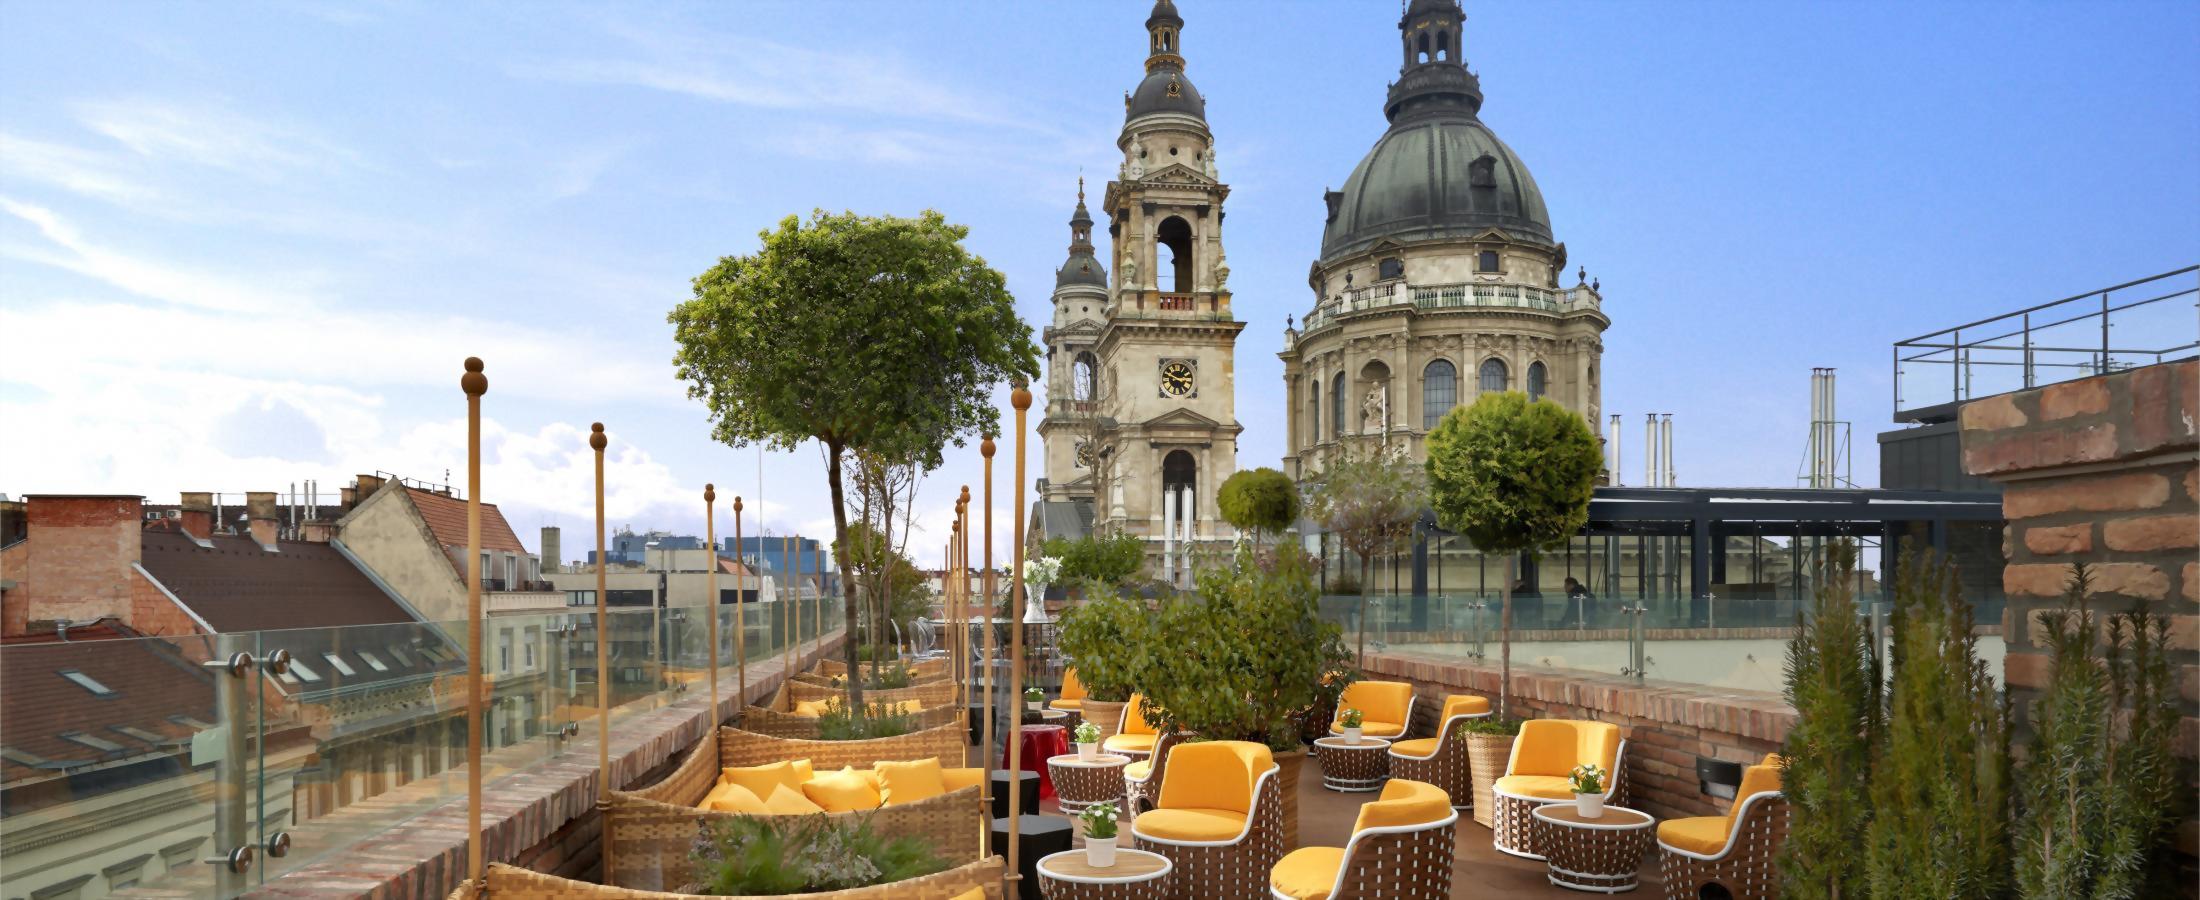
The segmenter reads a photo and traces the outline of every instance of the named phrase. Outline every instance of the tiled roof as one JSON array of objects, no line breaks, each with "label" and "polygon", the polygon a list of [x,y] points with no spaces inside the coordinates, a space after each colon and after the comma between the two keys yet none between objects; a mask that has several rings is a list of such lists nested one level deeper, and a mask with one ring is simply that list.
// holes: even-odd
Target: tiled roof
[{"label": "tiled roof", "polygon": [[[212,650],[207,638],[145,638],[109,622],[70,630],[68,642],[48,633],[31,640],[11,639],[0,657],[0,678],[7,686],[7,700],[0,707],[0,775],[8,785],[60,776],[66,770],[133,760],[175,771],[188,767],[189,740],[200,724],[217,722],[211,674],[185,660],[177,644],[198,643],[198,654]],[[65,791],[48,798],[42,790],[31,795],[33,801],[67,802],[75,796]]]},{"label": "tiled roof", "polygon": [[[467,543],[466,501],[433,492],[407,487],[407,491],[440,545],[464,547]],[[494,504],[482,503],[482,545],[483,550],[504,551],[523,554],[527,552],[507,522]]]},{"label": "tiled roof", "polygon": [[211,537],[212,548],[202,548],[184,534],[150,531],[141,533],[142,563],[156,580],[217,632],[407,623],[416,621],[408,612],[330,545],[310,542],[281,542],[278,552],[267,552],[249,538],[219,535]]}]

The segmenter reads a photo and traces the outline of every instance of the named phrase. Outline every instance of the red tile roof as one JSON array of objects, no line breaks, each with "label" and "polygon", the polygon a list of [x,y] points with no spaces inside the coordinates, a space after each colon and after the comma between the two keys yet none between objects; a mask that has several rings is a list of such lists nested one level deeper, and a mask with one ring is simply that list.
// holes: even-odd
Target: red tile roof
[{"label": "red tile roof", "polygon": [[[407,492],[439,543],[445,546],[467,546],[467,505],[465,501],[433,492],[407,487]],[[528,553],[494,503],[482,503],[481,537],[483,550]]]},{"label": "red tile roof", "polygon": [[281,541],[278,552],[267,552],[249,538],[216,534],[205,549],[183,533],[141,532],[142,565],[161,585],[218,632],[311,628],[415,622],[409,613],[331,545],[300,541]]},{"label": "red tile roof", "polygon": [[[42,788],[27,795],[14,789],[25,782],[57,778],[69,769],[134,760],[176,771],[188,767],[189,738],[198,728],[188,722],[217,722],[211,674],[185,659],[186,651],[204,656],[213,650],[207,637],[147,638],[111,622],[70,630],[66,643],[49,634],[7,639],[6,653],[0,653],[0,681],[7,685],[7,701],[0,705],[0,744],[7,752],[0,770],[13,795],[37,806],[77,799],[65,788],[49,797]],[[71,680],[67,672],[88,680],[90,686]],[[83,743],[65,736],[83,736]]]}]

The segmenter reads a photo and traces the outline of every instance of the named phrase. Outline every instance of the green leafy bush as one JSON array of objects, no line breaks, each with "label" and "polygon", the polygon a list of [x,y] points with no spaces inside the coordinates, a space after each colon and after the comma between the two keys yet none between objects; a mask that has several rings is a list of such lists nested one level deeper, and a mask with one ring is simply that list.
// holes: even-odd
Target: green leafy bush
[{"label": "green leafy bush", "polygon": [[1454,730],[1456,735],[1462,737],[1474,734],[1498,736],[1518,736],[1522,725],[1523,719],[1494,716],[1467,719]]},{"label": "green leafy bush", "polygon": [[1092,535],[1076,540],[1060,537],[1047,540],[1038,555],[1059,560],[1060,568],[1055,583],[1066,585],[1081,582],[1095,582],[1110,589],[1128,583],[1144,569],[1146,545],[1141,538],[1125,533]]},{"label": "green leafy bush", "polygon": [[847,705],[836,699],[828,701],[827,708],[818,718],[819,739],[832,741],[843,740],[857,740],[904,735],[914,730],[914,717],[897,711],[888,703],[872,703],[857,707]]},{"label": "green leafy bush", "polygon": [[1143,665],[1133,676],[1149,701],[1160,709],[1158,725],[1196,732],[1204,739],[1258,741],[1283,752],[1300,748],[1299,715],[1317,702],[1322,676],[1349,663],[1339,626],[1320,619],[1317,612],[1318,589],[1310,563],[1301,555],[1280,555],[1271,564],[1245,548],[1223,565],[1203,569],[1197,576],[1197,592],[1167,598],[1153,619],[1154,651],[1140,655]]},{"label": "green leafy bush", "polygon": [[782,895],[838,890],[893,883],[945,870],[947,865],[922,838],[911,837],[888,838],[872,830],[868,817],[840,823],[821,815],[792,818],[741,817],[708,820],[699,833],[690,856],[701,879],[700,894],[718,896]]},{"label": "green leafy bush", "polygon": [[1104,702],[1125,702],[1140,686],[1136,681],[1149,649],[1153,625],[1143,602],[1108,589],[1089,591],[1083,601],[1065,610],[1059,620],[1059,645],[1076,663],[1079,679],[1092,699]]}]

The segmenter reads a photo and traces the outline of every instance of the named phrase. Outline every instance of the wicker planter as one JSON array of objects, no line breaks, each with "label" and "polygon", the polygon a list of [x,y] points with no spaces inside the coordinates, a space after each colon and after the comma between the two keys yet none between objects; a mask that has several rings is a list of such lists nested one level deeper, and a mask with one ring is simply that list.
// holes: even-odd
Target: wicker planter
[{"label": "wicker planter", "polygon": [[1276,778],[1280,794],[1283,814],[1282,827],[1282,849],[1287,853],[1299,847],[1298,785],[1301,770],[1307,757],[1307,751],[1302,747],[1288,752],[1272,752],[1272,758],[1279,768]]},{"label": "wicker planter", "polygon": [[1473,787],[1473,820],[1486,828],[1492,826],[1492,812],[1495,807],[1492,790],[1494,782],[1505,775],[1516,736],[1470,733],[1465,736],[1470,774]]},{"label": "wicker planter", "polygon": [[1127,701],[1121,702],[1098,701],[1089,696],[1082,701],[1081,710],[1083,720],[1092,723],[1100,729],[1100,741],[1104,743],[1107,738],[1118,733],[1122,718],[1124,708],[1128,705]]},{"label": "wicker planter", "polygon": [[[520,897],[548,900],[711,900],[700,895],[671,893],[611,887],[573,880],[499,863],[489,863],[485,872],[486,890],[468,881],[450,895],[451,900],[473,900],[478,897]],[[799,895],[818,900],[951,900],[976,889],[988,900],[1001,900],[1003,862],[998,856],[910,880],[877,886]]]}]

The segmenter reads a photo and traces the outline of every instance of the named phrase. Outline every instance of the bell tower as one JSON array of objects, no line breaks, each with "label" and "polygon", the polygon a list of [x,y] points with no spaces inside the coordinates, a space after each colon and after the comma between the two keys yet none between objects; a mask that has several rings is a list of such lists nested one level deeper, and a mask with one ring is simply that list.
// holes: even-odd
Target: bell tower
[{"label": "bell tower", "polygon": [[1097,346],[1100,375],[1096,413],[1112,424],[1105,447],[1112,465],[1107,488],[1096,500],[1096,520],[1105,528],[1146,537],[1155,575],[1181,578],[1189,546],[1234,540],[1234,531],[1222,521],[1214,498],[1221,481],[1235,471],[1236,438],[1243,431],[1234,413],[1234,342],[1244,325],[1232,315],[1229,269],[1223,247],[1224,205],[1230,189],[1222,182],[1202,97],[1186,75],[1181,42],[1184,21],[1170,0],[1158,0],[1145,24],[1149,39],[1144,78],[1125,97],[1126,119],[1117,142],[1123,155],[1118,177],[1107,185],[1100,205],[1110,234],[1113,275]]},{"label": "bell tower", "polygon": [[1098,414],[1101,382],[1097,348],[1108,304],[1107,273],[1098,260],[1091,237],[1094,221],[1087,210],[1083,181],[1080,177],[1076,207],[1069,222],[1071,239],[1066,260],[1057,271],[1057,284],[1052,294],[1053,316],[1041,333],[1047,359],[1046,406],[1037,429],[1043,442],[1044,476],[1039,493],[1041,500],[1090,504],[1098,491],[1104,490],[1107,457],[1103,452],[1105,437]]}]

